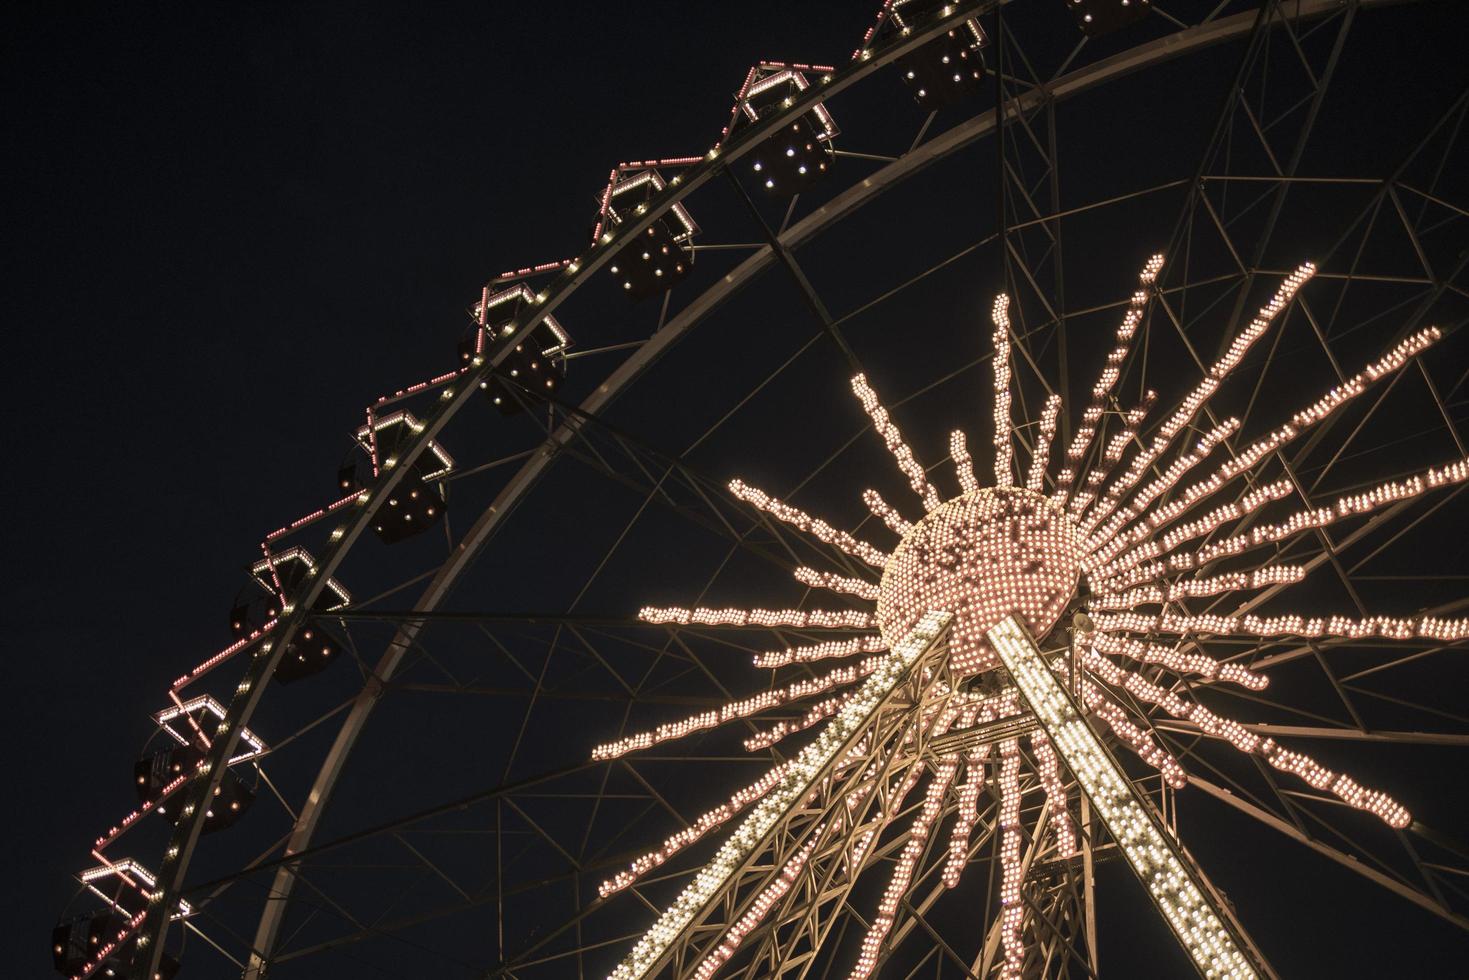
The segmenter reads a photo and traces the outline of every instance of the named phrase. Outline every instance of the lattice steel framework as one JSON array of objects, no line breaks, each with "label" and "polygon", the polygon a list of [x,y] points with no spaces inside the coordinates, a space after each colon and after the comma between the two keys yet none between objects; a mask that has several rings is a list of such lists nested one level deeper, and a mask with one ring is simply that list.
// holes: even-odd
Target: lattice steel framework
[{"label": "lattice steel framework", "polygon": [[[1465,375],[1452,354],[1469,305],[1463,124],[1469,92],[1443,105],[1419,140],[1374,155],[1372,175],[1344,176],[1322,167],[1313,141],[1364,20],[1395,15],[1374,2],[1163,3],[1122,43],[1057,43],[1038,1],[958,4],[930,22],[863,50],[842,69],[802,66],[815,84],[709,153],[691,156],[647,210],[627,218],[575,259],[518,271],[536,290],[509,334],[487,344],[470,365],[375,401],[367,422],[410,407],[423,425],[364,488],[266,537],[267,557],[307,540],[318,561],[269,630],[240,641],[178,680],[175,700],[212,689],[226,707],[199,773],[179,782],[184,818],[166,842],[141,811],[107,829],[92,849],[105,866],[133,856],[159,871],[149,904],[120,941],[140,944],[155,970],[181,898],[192,966],[216,955],[251,978],[318,974],[321,960],[371,942],[470,976],[580,976],[610,969],[699,864],[674,860],[613,898],[597,898],[596,885],[664,835],[687,827],[706,802],[687,774],[718,773],[725,791],[748,780],[750,759],[716,738],[678,752],[588,762],[582,749],[667,713],[714,707],[736,697],[741,679],[721,659],[755,651],[720,628],[646,625],[608,584],[654,523],[698,536],[705,594],[737,569],[852,564],[725,493],[717,455],[745,409],[819,361],[843,376],[881,360],[871,321],[961,269],[1012,295],[1018,440],[1029,449],[1046,396],[1071,390],[1087,325],[1127,302],[1076,288],[1085,264],[1063,246],[1096,223],[1148,216],[1148,248],[1169,254],[1141,346],[1118,387],[1141,394],[1184,364],[1201,371],[1250,314],[1261,287],[1289,273],[1304,209],[1311,219],[1317,278],[1298,298],[1290,340],[1273,340],[1239,409],[1247,423],[1271,398],[1275,361],[1344,382],[1360,342],[1389,347],[1433,322],[1445,333],[1443,360],[1418,359],[1364,398],[1361,412],[1325,423],[1274,462],[1307,506],[1366,482],[1369,455],[1431,444],[1469,457],[1462,434]],[[1384,836],[1349,821],[1325,794],[1286,786],[1263,764],[1236,768],[1210,753],[1217,738],[1134,699],[1128,706],[1191,771],[1186,803],[1156,776],[1132,775],[1167,829],[1206,817],[1200,794],[1460,928],[1469,928],[1469,848],[1424,820]],[[1469,718],[1396,679],[1443,663],[1457,641],[1388,651],[1367,642],[1284,641],[1230,650],[1256,671],[1279,672],[1298,701],[1248,691],[1218,695],[1265,718],[1250,731],[1318,744],[1448,751],[1469,748]],[[701,927],[682,936],[672,969],[687,975],[797,849],[811,844],[804,872],[727,963],[727,976],[824,975],[863,931],[874,899],[849,871],[856,814],[837,840],[822,818],[854,785],[835,779],[797,832]],[[518,338],[554,312],[574,336],[599,303],[578,309],[618,250],[677,204],[696,211],[706,234],[730,233],[730,242],[698,242],[696,275],[636,323],[591,334],[569,363],[591,374],[484,439],[476,392],[492,377],[524,395],[500,369]],[[1068,107],[1205,55],[1230,66],[1228,85],[1208,88],[1196,167],[1164,179],[1096,188],[1062,178]],[[325,816],[350,761],[371,747],[367,720],[396,703],[515,705],[485,751],[494,787],[418,808],[400,799]],[[1024,824],[1035,827],[1025,851],[1026,975],[1093,976],[1098,970],[1094,869],[1118,850],[1083,802],[1077,856],[1055,854],[1044,797],[1028,766],[1020,784]],[[839,301],[819,253],[826,234],[922,184],[918,177],[977,183],[989,209],[968,236],[867,292]],[[1396,503],[1290,557],[1336,582],[1332,593],[1366,616],[1369,595],[1410,588],[1425,615],[1458,616],[1469,603],[1451,573],[1394,564],[1461,505],[1458,486],[1431,500]],[[651,429],[637,393],[668,380],[700,326],[739,310],[759,278],[774,301],[802,311],[799,343],[744,351],[759,375],[690,436]],[[921,853],[878,962],[911,975],[987,977],[1000,972],[998,801],[978,800],[968,858],[988,932],[978,945],[954,936],[943,915],[942,853]],[[627,504],[554,596],[502,606],[475,583],[513,565],[514,517],[555,519],[562,479],[595,481]],[[890,64],[974,16],[983,24],[993,97],[954,113],[926,112],[906,134],[861,126],[864,93],[891,85]],[[833,189],[775,208],[749,194],[737,164],[766,138],[821,103],[860,152],[837,148]],[[444,522],[445,550],[413,552],[414,571],[381,574],[361,535],[432,443],[454,446],[457,465],[439,484],[462,528]],[[265,688],[287,648],[316,623],[339,629],[358,673],[325,705],[308,697],[277,710]],[[275,814],[253,813],[215,859],[193,860],[207,809],[248,724],[271,748],[247,765]],[[929,364],[889,408],[920,415],[947,383],[989,369],[986,351]],[[866,426],[786,487],[785,499],[818,491]],[[482,955],[461,961],[442,952],[435,928],[472,921]],[[585,713],[611,728],[581,733],[560,751],[537,745]],[[367,598],[324,614],[317,599],[337,577]],[[901,829],[874,840],[864,863],[890,863],[909,841]],[[393,894],[383,904],[357,889],[366,868]],[[938,738],[993,745],[1000,733],[983,727]],[[890,740],[922,690],[894,702]],[[1279,589],[1265,589],[1233,613],[1266,605]],[[1062,414],[1057,442],[1065,446],[1078,419]],[[1180,679],[1154,666],[1145,675],[1177,689]],[[782,629],[782,643],[816,639],[804,629]],[[890,765],[896,753],[871,752],[860,765]],[[790,758],[778,745],[759,756],[766,765]],[[918,809],[888,815],[899,829]],[[882,808],[886,789],[858,807]]]}]

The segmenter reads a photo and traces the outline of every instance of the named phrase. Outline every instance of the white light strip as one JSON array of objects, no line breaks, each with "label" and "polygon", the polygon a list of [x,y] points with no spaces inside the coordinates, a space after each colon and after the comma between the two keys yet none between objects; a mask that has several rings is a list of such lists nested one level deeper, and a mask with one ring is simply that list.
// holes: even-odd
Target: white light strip
[{"label": "white light strip", "polygon": [[[147,888],[138,887],[139,892],[146,898],[156,887],[156,877],[147,869],[130,858],[84,870],[80,875],[80,881],[87,886],[96,894],[115,908],[120,908],[112,897],[94,886],[94,882],[110,877],[118,877],[137,887],[128,877],[135,878]],[[178,911],[171,917],[175,920],[192,915],[193,907],[181,897],[178,902]]]},{"label": "white light strip", "polygon": [[[188,745],[192,742],[176,730],[168,723],[183,716],[206,712],[212,714],[222,723],[226,715],[225,710],[211,695],[200,695],[192,699],[156,712],[153,717],[170,735],[182,745]],[[238,753],[227,762],[230,766],[266,753],[266,746],[249,728],[241,728],[241,739],[248,747],[246,751]],[[204,729],[204,719],[200,718],[200,729]]]},{"label": "white light strip", "polygon": [[[529,305],[536,304],[536,294],[522,282],[490,295],[481,303],[474,304],[473,311],[478,318],[482,306],[487,320],[498,305],[522,303]],[[555,342],[542,350],[543,355],[549,357],[563,352],[572,345],[572,341],[557,319],[549,314],[542,319],[541,324],[555,337]],[[553,263],[552,266],[559,267],[562,263]]]},{"label": "white light strip", "polygon": [[1135,789],[1105,749],[1024,629],[1010,616],[987,632],[987,637],[1053,744],[1157,906],[1203,976],[1214,978],[1253,978],[1259,976],[1225,922],[1188,868],[1175,841],[1161,830]]},{"label": "white light strip", "polygon": [[[270,592],[276,592],[276,587],[272,573],[293,562],[299,562],[304,565],[308,576],[313,576],[316,571],[315,561],[309,551],[299,546],[294,546],[284,551],[269,555],[255,563],[251,569],[251,573],[263,588]],[[328,578],[326,587],[336,595],[339,601],[337,605],[327,608],[334,609],[351,604],[351,595],[343,586],[334,579]]]},{"label": "white light strip", "polygon": [[708,901],[724,889],[789,810],[809,797],[816,787],[817,778],[828,768],[844,745],[865,726],[923,653],[930,649],[950,621],[949,613],[928,612],[865,682],[852,699],[792,761],[781,783],[760,801],[694,879],[639,940],[631,952],[609,976],[609,980],[632,980],[648,976]]},{"label": "white light strip", "polygon": [[[420,433],[425,426],[409,411],[400,411],[371,421],[371,426],[365,425],[359,428],[356,434],[359,442],[365,451],[373,452],[373,434],[395,426],[404,426],[413,434]],[[441,464],[438,469],[420,474],[423,480],[430,481],[443,477],[454,468],[455,462],[452,457],[442,446],[431,440],[427,445],[427,449]]]}]

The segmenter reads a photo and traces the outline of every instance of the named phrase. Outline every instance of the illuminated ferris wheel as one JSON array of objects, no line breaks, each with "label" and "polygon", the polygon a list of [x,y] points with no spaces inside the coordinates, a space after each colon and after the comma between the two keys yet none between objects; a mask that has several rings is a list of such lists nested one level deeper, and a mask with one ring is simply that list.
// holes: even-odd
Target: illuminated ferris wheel
[{"label": "illuminated ferris wheel", "polygon": [[[595,199],[592,241],[577,257],[508,271],[485,286],[440,373],[372,401],[323,505],[266,534],[228,615],[232,640],[162,691],[133,778],[137,800],[90,843],[77,900],[51,938],[65,976],[867,977],[1090,977],[1106,971],[1121,920],[1157,975],[1280,976],[1301,903],[1388,900],[1459,942],[1469,926],[1469,853],[1449,772],[1467,749],[1465,547],[1453,531],[1469,476],[1463,324],[1469,313],[1468,91],[1390,120],[1361,120],[1351,93],[1377,80],[1363,34],[1422,25],[1416,5],[1330,0],[1214,4],[1137,0],[889,1],[844,66],[766,61],[750,69],[712,149],[616,165]],[[1158,147],[1195,146],[1185,173]],[[1362,940],[1385,963],[1392,937]]]}]

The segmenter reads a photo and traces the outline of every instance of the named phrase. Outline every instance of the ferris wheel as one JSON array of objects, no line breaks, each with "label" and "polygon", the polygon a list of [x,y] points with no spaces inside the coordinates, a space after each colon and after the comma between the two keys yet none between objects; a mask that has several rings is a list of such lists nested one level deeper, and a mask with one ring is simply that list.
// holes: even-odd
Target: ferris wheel
[{"label": "ferris wheel", "polygon": [[[1366,37],[1433,24],[1433,5],[1346,0],[1192,3],[1163,0],[889,0],[844,65],[762,60],[749,70],[707,150],[617,163],[588,202],[592,239],[579,254],[494,276],[443,343],[444,371],[376,398],[351,430],[332,493],[265,535],[228,612],[229,643],[190,661],[150,710],[154,730],[133,772],[136,801],[99,790],[98,807],[117,810],[85,852],[77,900],[51,936],[55,966],[65,976],[765,977],[1086,977],[1116,961],[1214,977],[1283,976],[1301,900],[1387,901],[1454,943],[1469,929],[1469,836],[1457,830],[1463,791],[1440,775],[1463,763],[1469,724],[1460,704],[1469,627],[1460,518],[1469,474],[1464,325],[1469,309],[1468,89],[1365,120],[1350,95],[1382,80]],[[1375,963],[1398,955],[1386,932],[1359,939]],[[1117,928],[1147,944],[1146,954],[1108,944]]]}]

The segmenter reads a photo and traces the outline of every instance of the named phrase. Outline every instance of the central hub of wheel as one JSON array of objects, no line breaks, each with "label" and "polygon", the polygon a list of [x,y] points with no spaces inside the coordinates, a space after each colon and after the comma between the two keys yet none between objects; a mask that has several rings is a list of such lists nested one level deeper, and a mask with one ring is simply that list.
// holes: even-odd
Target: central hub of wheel
[{"label": "central hub of wheel", "polygon": [[960,674],[981,673],[1000,663],[986,639],[986,631],[1013,613],[1037,639],[1049,633],[1075,594],[1085,552],[1083,534],[1062,508],[1038,493],[1022,488],[986,488],[963,494],[925,515],[904,537],[883,570],[875,614],[881,632],[888,644],[898,643],[926,611],[945,611],[955,616],[950,636],[950,666]]}]

